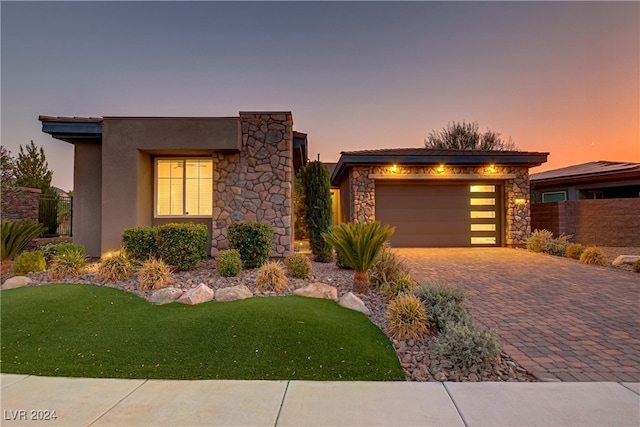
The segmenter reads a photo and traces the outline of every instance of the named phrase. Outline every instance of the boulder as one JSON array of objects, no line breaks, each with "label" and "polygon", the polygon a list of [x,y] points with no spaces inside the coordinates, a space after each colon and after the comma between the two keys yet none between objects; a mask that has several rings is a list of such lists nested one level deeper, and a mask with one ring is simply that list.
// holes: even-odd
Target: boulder
[{"label": "boulder", "polygon": [[8,289],[12,289],[26,286],[32,283],[32,279],[25,276],[15,276],[8,279],[2,284],[1,289],[5,290]]},{"label": "boulder", "polygon": [[186,292],[176,301],[180,303],[194,305],[214,300],[214,291],[206,285],[204,283],[200,283],[197,287],[191,289]]},{"label": "boulder", "polygon": [[254,295],[249,288],[244,285],[238,285],[231,287],[223,288],[216,290],[215,295],[216,301],[223,302],[241,300],[252,297]]},{"label": "boulder", "polygon": [[177,300],[181,296],[182,296],[184,291],[181,289],[173,287],[169,287],[160,289],[152,293],[149,299],[150,302],[156,304],[165,304],[173,302]]},{"label": "boulder", "polygon": [[338,304],[343,307],[354,310],[358,311],[368,316],[372,313],[366,306],[362,300],[351,292],[344,295],[338,300]]},{"label": "boulder", "polygon": [[640,260],[640,256],[630,255],[619,255],[612,263],[613,266],[619,266],[625,264],[631,265],[635,263],[639,258]]},{"label": "boulder", "polygon": [[315,282],[317,283],[312,283],[303,288],[296,289],[293,293],[295,295],[307,297],[329,299],[336,300],[338,299],[337,288],[323,283]]}]

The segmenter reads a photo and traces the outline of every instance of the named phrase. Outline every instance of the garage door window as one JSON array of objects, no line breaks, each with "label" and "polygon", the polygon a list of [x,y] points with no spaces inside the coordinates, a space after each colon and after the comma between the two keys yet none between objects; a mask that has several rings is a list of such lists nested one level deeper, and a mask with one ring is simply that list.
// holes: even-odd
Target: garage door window
[{"label": "garage door window", "polygon": [[485,184],[475,184],[469,186],[469,190],[470,194],[469,203],[471,207],[470,214],[471,221],[470,228],[471,234],[470,241],[471,245],[494,245],[498,242],[496,237],[497,226],[495,221],[496,217],[496,186]]}]

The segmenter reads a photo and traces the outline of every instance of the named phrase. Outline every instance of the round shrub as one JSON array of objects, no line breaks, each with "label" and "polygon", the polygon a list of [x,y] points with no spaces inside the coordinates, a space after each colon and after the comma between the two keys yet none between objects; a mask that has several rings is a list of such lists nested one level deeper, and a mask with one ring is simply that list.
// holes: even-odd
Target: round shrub
[{"label": "round shrub", "polygon": [[234,277],[238,275],[242,269],[242,261],[238,250],[232,249],[230,250],[221,251],[216,258],[216,268],[221,277]]},{"label": "round shrub", "polygon": [[156,228],[149,226],[142,226],[126,229],[124,231],[122,237],[123,247],[129,256],[129,257],[143,261],[156,256]]},{"label": "round shrub", "polygon": [[638,260],[634,262],[632,266],[634,272],[639,273],[640,273],[640,260]]},{"label": "round shrub", "polygon": [[581,263],[596,265],[601,266],[607,266],[608,264],[603,252],[599,247],[588,247],[584,249],[584,250],[579,259]]},{"label": "round shrub", "polygon": [[474,365],[487,367],[496,360],[501,350],[497,335],[495,330],[477,326],[472,323],[460,323],[450,322],[438,336],[435,341],[435,356],[440,359],[447,359],[454,365],[466,370],[470,368]]},{"label": "round shrub", "polygon": [[135,271],[135,265],[124,250],[119,251],[108,252],[102,256],[96,273],[97,278],[103,281],[120,281],[128,279]]},{"label": "round shrub", "polygon": [[312,268],[311,262],[306,255],[299,253],[293,253],[285,258],[285,266],[288,274],[294,277],[302,279],[308,278]]},{"label": "round shrub", "polygon": [[269,258],[273,243],[273,227],[269,224],[262,223],[255,221],[244,221],[232,223],[228,229],[229,248],[238,250],[244,267],[249,268],[257,268],[264,264]]},{"label": "round shrub", "polygon": [[46,269],[46,263],[43,251],[26,251],[19,254],[15,260],[13,264],[13,269],[16,275],[24,275],[30,272],[35,272],[42,271]]},{"label": "round shrub", "polygon": [[387,328],[390,335],[394,338],[399,340],[406,339],[420,339],[425,336],[428,330],[428,322],[426,312],[420,301],[416,296],[409,294],[402,294],[389,303],[387,311]]},{"label": "round shrub", "polygon": [[174,266],[180,270],[189,270],[200,261],[207,258],[206,247],[209,236],[207,227],[203,224],[185,223],[180,224],[175,223],[162,226],[156,228],[156,241],[157,253],[160,258],[168,264]]},{"label": "round shrub", "polygon": [[170,268],[165,262],[159,259],[149,259],[143,263],[138,273],[138,278],[140,287],[142,290],[155,289],[161,289],[173,284],[174,282]]},{"label": "round shrub", "polygon": [[567,247],[566,252],[567,257],[578,260],[580,259],[580,257],[584,251],[585,247],[582,245],[578,243],[572,243]]},{"label": "round shrub", "polygon": [[273,291],[278,292],[287,289],[288,283],[283,270],[280,264],[276,262],[268,262],[259,268],[256,280],[256,289],[263,291]]}]

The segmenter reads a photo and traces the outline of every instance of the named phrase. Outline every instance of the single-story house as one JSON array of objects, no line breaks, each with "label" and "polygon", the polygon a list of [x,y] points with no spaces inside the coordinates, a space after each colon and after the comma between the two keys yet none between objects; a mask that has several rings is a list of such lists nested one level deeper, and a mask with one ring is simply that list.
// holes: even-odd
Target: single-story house
[{"label": "single-story house", "polygon": [[523,246],[530,233],[530,202],[529,169],[547,161],[548,153],[509,151],[455,150],[437,150],[422,148],[405,148],[343,152],[331,176],[332,185],[339,194],[340,205],[338,210],[341,222],[378,220],[397,228],[390,241],[393,247],[450,247]]},{"label": "single-story house", "polygon": [[534,202],[570,201],[575,200],[633,198],[640,197],[640,163],[603,161],[595,161],[536,173],[531,175],[532,198]]},{"label": "single-story house", "polygon": [[88,256],[99,256],[106,251],[119,248],[123,231],[131,227],[160,225],[172,222],[192,222],[206,224],[211,234],[210,251],[213,257],[221,250],[228,248],[227,230],[232,221],[255,220],[270,223],[274,228],[273,257],[284,257],[293,250],[293,180],[295,171],[307,162],[307,135],[293,131],[293,121],[291,112],[240,112],[238,117],[62,117],[40,116],[43,132],[74,145],[74,200],[73,225],[74,242],[84,245]]}]

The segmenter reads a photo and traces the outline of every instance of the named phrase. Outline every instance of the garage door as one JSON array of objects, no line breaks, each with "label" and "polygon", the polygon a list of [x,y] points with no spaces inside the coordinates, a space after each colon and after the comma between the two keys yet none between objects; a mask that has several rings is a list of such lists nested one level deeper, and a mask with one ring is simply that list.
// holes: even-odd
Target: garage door
[{"label": "garage door", "polygon": [[500,187],[494,183],[467,183],[400,182],[376,181],[375,193],[376,219],[397,228],[390,241],[393,247],[448,247],[497,246],[501,244],[500,233],[501,213]]}]

